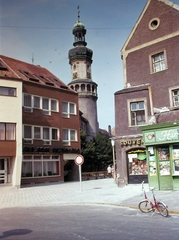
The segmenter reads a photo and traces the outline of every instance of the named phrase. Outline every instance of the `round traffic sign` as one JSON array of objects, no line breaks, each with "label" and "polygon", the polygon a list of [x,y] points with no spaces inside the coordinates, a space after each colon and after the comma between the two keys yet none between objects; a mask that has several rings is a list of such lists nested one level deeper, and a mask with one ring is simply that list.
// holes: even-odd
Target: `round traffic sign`
[{"label": "round traffic sign", "polygon": [[78,165],[82,165],[84,162],[84,157],[82,155],[78,154],[75,158],[74,160],[77,166]]}]

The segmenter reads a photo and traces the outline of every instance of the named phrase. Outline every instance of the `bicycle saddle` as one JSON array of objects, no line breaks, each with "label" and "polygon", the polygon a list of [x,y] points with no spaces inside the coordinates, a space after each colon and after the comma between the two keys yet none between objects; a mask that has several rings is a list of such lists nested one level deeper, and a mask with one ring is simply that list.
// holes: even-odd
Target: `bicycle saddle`
[{"label": "bicycle saddle", "polygon": [[149,190],[154,190],[156,188],[154,187],[149,187]]}]

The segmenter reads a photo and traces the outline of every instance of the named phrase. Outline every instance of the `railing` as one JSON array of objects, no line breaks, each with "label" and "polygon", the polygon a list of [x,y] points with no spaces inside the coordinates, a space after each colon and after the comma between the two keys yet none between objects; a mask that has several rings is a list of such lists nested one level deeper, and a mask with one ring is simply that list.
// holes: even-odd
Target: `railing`
[{"label": "railing", "polygon": [[83,172],[82,174],[82,178],[87,180],[92,179],[104,178],[109,177],[107,171],[97,171],[95,172]]}]

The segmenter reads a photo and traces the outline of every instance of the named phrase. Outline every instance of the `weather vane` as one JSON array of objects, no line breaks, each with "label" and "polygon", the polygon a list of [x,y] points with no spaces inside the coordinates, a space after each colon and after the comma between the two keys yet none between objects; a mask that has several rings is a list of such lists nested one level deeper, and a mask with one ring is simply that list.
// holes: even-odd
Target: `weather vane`
[{"label": "weather vane", "polygon": [[77,8],[78,12],[77,10],[78,14],[78,21],[80,21],[80,11],[79,4]]}]

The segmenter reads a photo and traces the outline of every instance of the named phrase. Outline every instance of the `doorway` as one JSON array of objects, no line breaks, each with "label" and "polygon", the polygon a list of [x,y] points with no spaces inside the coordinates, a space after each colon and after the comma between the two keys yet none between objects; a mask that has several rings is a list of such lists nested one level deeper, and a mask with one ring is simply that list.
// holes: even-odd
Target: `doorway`
[{"label": "doorway", "polygon": [[0,184],[6,184],[7,182],[7,159],[5,158],[0,158]]}]

